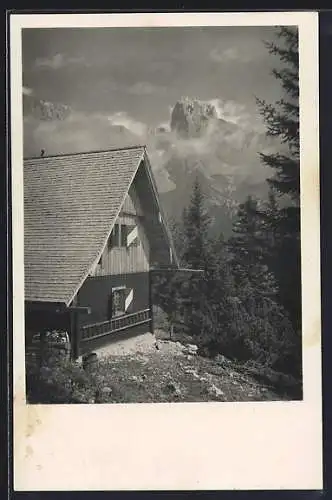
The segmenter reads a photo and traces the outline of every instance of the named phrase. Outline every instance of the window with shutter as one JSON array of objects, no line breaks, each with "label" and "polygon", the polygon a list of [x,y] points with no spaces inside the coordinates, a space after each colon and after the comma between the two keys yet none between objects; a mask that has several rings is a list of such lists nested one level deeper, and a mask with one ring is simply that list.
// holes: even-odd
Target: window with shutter
[{"label": "window with shutter", "polygon": [[139,242],[138,233],[138,229],[136,225],[128,225],[127,228],[127,243],[126,241],[127,247],[132,246],[138,246]]},{"label": "window with shutter", "polygon": [[112,317],[114,317],[125,314],[125,301],[126,293],[125,295],[126,290],[125,287],[117,288],[112,290]]},{"label": "window with shutter", "polygon": [[117,247],[121,247],[138,246],[139,242],[138,233],[138,229],[136,225],[115,224],[111,233],[109,240],[109,247],[112,248]]},{"label": "window with shutter", "polygon": [[109,299],[108,309],[109,313],[109,318],[113,318],[118,316],[123,315],[132,311],[133,301],[134,296],[133,289],[124,287],[118,287],[113,289],[112,288],[112,293]]}]

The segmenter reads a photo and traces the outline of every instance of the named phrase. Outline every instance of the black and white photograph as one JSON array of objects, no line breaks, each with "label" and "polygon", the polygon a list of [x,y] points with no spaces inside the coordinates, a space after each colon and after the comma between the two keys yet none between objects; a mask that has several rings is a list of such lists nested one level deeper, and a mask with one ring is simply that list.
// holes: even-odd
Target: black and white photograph
[{"label": "black and white photograph", "polygon": [[25,306],[27,362],[27,399],[32,403],[86,403],[284,400],[302,398],[301,337],[300,194],[298,36],[296,27],[249,27],[166,28],[26,29],[22,33],[24,130]]},{"label": "black and white photograph", "polygon": [[[27,406],[109,407],[138,404],[181,403],[291,403],[304,401],[304,264],[302,233],[308,211],[315,217],[320,203],[302,212],[304,177],[302,134],[301,65],[299,26],[293,22],[192,25],[130,25],[56,26],[56,14],[53,26],[22,26],[19,50],[21,54],[21,131],[23,216],[24,320],[24,392]],[[311,334],[318,346],[320,329]],[[313,155],[314,183],[318,179]]]}]

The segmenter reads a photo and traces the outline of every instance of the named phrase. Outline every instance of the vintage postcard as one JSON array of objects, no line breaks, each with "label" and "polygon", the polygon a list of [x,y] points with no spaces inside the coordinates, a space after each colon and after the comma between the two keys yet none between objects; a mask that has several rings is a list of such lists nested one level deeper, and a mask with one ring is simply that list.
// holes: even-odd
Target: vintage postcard
[{"label": "vintage postcard", "polygon": [[322,465],[318,72],[318,15],[314,12],[255,13],[91,14],[12,14],[10,20],[11,144],[13,255],[14,490],[153,490],[322,489]]}]

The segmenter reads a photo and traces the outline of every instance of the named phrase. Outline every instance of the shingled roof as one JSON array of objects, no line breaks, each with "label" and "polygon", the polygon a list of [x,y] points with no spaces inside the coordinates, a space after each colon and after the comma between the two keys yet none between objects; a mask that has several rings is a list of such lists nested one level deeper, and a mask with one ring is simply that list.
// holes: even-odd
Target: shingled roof
[{"label": "shingled roof", "polygon": [[68,305],[88,274],[103,248],[139,166],[146,154],[144,145],[131,148],[66,155],[32,158],[24,160],[24,184],[25,300],[64,303]]}]

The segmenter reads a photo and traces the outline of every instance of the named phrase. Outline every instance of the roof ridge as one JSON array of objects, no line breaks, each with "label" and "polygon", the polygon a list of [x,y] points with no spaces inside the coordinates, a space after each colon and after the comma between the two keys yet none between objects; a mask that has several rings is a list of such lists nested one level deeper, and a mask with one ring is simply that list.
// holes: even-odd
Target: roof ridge
[{"label": "roof ridge", "polygon": [[146,149],[146,145],[144,144],[138,144],[138,145],[118,147],[111,148],[98,150],[93,150],[81,152],[69,153],[65,153],[50,155],[36,156],[28,157],[24,157],[23,160],[35,160],[48,158],[65,157],[70,157],[80,155],[86,155],[100,153],[104,153],[116,151],[122,151],[127,150],[138,149],[142,148]]}]

